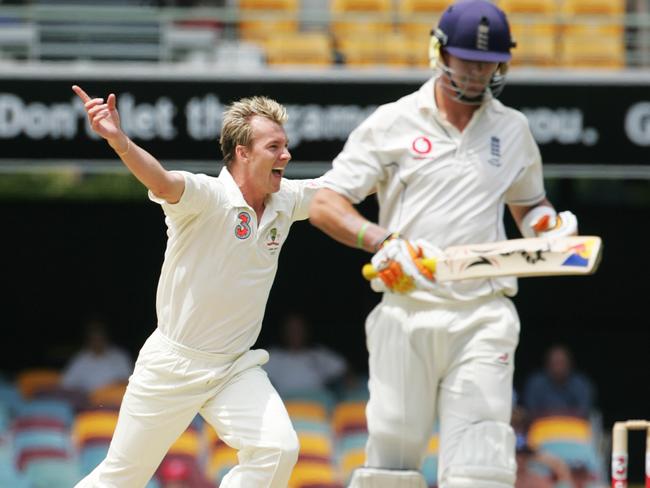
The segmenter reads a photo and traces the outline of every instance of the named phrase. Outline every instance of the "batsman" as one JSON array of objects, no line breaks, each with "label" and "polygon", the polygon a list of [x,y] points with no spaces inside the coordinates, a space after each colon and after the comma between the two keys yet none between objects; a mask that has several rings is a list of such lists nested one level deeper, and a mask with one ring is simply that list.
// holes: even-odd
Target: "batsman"
[{"label": "batsman", "polygon": [[[379,488],[426,487],[420,469],[435,422],[438,417],[440,441],[438,484],[441,488],[512,488],[515,481],[515,437],[510,425],[514,352],[518,343],[520,325],[517,313],[510,299],[517,291],[516,278],[506,277],[439,283],[421,259],[435,256],[447,246],[498,241],[506,239],[503,217],[506,204],[524,237],[576,235],[578,219],[569,211],[557,213],[545,196],[541,157],[524,115],[504,105],[496,98],[504,85],[514,43],[505,13],[487,0],[472,0],[455,3],[445,10],[429,41],[433,76],[418,91],[382,106],[352,132],[310,205],[310,222],[338,241],[373,253],[371,261],[378,273],[372,285],[384,291],[382,300],[366,319],[366,332],[369,355],[370,397],[366,410],[369,434],[365,466],[352,473],[350,488]],[[353,207],[375,191],[380,206],[378,224],[369,222]]]}]

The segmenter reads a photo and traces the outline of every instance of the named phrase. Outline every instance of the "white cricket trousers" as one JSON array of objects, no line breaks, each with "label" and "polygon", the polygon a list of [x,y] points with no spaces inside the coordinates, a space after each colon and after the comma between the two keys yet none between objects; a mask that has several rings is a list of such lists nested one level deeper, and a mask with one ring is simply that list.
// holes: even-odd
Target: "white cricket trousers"
[{"label": "white cricket trousers", "polygon": [[[477,425],[496,425],[496,436],[509,437],[508,432],[511,412],[514,353],[519,339],[519,319],[513,304],[508,298],[498,295],[471,301],[446,304],[431,304],[401,296],[387,294],[371,313],[366,322],[367,345],[369,353],[369,382],[370,398],[367,407],[369,438],[366,448],[366,467],[415,470],[421,467],[437,415],[439,419],[439,486],[446,487],[445,477],[448,466],[496,463],[508,470],[514,466],[514,443],[511,452],[507,441],[500,459],[484,461],[482,453],[495,451],[495,442],[480,435],[464,435]],[[491,486],[477,481],[476,486]]]},{"label": "white cricket trousers", "polygon": [[239,464],[228,473],[221,484],[221,488],[285,488],[297,459],[299,447],[297,437],[283,403],[260,365],[268,361],[268,353],[263,350],[251,350],[239,356],[212,354],[188,348],[172,341],[156,330],[147,340],[141,350],[121,405],[118,421],[106,459],[92,472],[78,484],[76,488],[141,488],[147,484],[171,445],[188,426],[198,412],[213,426],[221,439],[238,451]]}]

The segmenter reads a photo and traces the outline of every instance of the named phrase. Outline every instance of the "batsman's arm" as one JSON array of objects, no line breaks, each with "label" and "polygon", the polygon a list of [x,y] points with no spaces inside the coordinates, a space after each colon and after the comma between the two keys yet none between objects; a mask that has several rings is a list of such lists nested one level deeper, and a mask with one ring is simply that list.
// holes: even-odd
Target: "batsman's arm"
[{"label": "batsman's arm", "polygon": [[522,206],[510,205],[511,212],[523,236],[528,238],[535,237],[556,237],[578,235],[578,223],[577,218],[571,211],[565,211],[557,213],[547,198],[532,206]]},{"label": "batsman's arm", "polygon": [[529,206],[509,205],[509,209],[512,216],[519,229],[522,229],[524,217],[533,209],[537,207],[542,206],[553,207],[549,200],[545,198],[538,203],[534,205]]},{"label": "batsman's arm", "polygon": [[361,215],[347,198],[328,188],[321,188],[316,193],[311,203],[309,213],[310,223],[334,239],[348,246],[365,250],[372,253],[376,252],[379,246],[391,232],[374,223],[370,222]]},{"label": "batsman's arm", "polygon": [[84,107],[87,113],[90,125],[94,132],[103,137],[137,179],[147,187],[154,195],[165,200],[169,203],[177,203],[182,196],[185,186],[184,177],[178,173],[167,171],[155,157],[129,139],[127,135],[122,131],[118,112],[116,106],[116,98],[114,94],[110,94],[105,102],[100,98],[92,98],[79,86],[73,85],[72,89],[84,103]]}]

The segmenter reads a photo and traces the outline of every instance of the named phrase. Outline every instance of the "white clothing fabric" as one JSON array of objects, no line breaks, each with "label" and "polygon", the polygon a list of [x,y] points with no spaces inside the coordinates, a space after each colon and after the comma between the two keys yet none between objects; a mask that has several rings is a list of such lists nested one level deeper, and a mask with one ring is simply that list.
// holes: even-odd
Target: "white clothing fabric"
[{"label": "white clothing fabric", "polygon": [[[505,442],[500,451],[469,460],[463,439],[476,439],[476,453],[493,449],[493,439],[471,435],[479,424],[504,427],[493,429],[494,438],[509,439],[514,351],[518,342],[519,322],[515,309],[507,297],[517,292],[516,278],[498,278],[439,283],[431,290],[416,290],[405,296],[387,293],[367,319],[366,328],[370,378],[369,382],[367,466],[386,469],[420,469],[437,414],[440,423],[439,486],[443,488],[466,487],[467,473],[471,473],[473,486],[507,486],[514,477],[514,447]],[[462,133],[442,116],[434,100],[435,77],[413,93],[379,108],[351,134],[341,154],[334,160],[333,167],[323,178],[323,185],[357,203],[376,189],[379,206],[379,225],[412,241],[421,239],[442,249],[452,245],[491,242],[506,239],[503,218],[505,204],[525,206],[539,203],[545,196],[540,153],[523,114],[489,98],[476,110]]]},{"label": "white clothing fabric", "polygon": [[[506,239],[503,221],[504,204],[533,205],[545,197],[540,154],[524,115],[494,99],[485,102],[474,114],[469,124],[462,133],[442,117],[435,104],[433,78],[417,91],[392,103],[382,105],[351,134],[343,150],[333,162],[333,167],[323,178],[322,184],[358,203],[376,188],[379,205],[379,224],[393,232],[399,232],[410,240],[423,239],[442,249],[452,245],[491,242]],[[468,300],[502,291],[511,296],[516,293],[516,280],[510,277],[439,284],[433,292],[418,290],[412,292],[413,297],[437,303],[453,300]]]},{"label": "white clothing fabric", "polygon": [[295,391],[315,390],[324,388],[327,383],[342,375],[346,369],[346,360],[339,355],[322,346],[319,346],[298,351],[294,351],[277,348],[269,348],[270,360],[263,366],[272,383],[281,395]]},{"label": "white clothing fabric", "polygon": [[260,367],[268,358],[268,352],[261,350],[251,350],[239,355],[222,355],[193,350],[172,341],[156,330],[148,339],[141,350],[120,410],[119,418],[107,457],[92,473],[78,484],[76,488],[131,488],[144,487],[154,473],[170,446],[187,427],[198,411],[213,426],[221,439],[239,452],[240,463],[228,473],[221,484],[221,488],[285,488],[298,455],[298,441],[283,403]]},{"label": "white clothing fabric", "polygon": [[445,487],[446,470],[456,456],[464,434],[473,423],[488,420],[509,423],[512,397],[512,379],[514,367],[514,354],[519,335],[519,320],[512,302],[507,297],[487,298],[436,306],[405,296],[386,294],[383,301],[371,312],[365,325],[369,352],[370,398],[367,408],[369,438],[366,450],[366,466],[388,469],[420,469],[437,416],[439,420],[439,486]]},{"label": "white clothing fabric", "polygon": [[89,393],[98,388],[120,381],[127,381],[133,369],[133,364],[128,354],[124,351],[116,347],[109,347],[101,354],[96,354],[89,350],[82,350],[72,358],[63,371],[61,383],[65,388],[76,389]]},{"label": "white clothing fabric", "polygon": [[158,325],[165,336],[186,346],[215,353],[236,354],[248,350],[258,338],[267,299],[276,273],[279,254],[293,221],[307,219],[309,203],[317,187],[313,180],[282,180],[280,191],[269,196],[262,218],[258,224],[254,210],[248,205],[228,170],[224,166],[218,178],[182,172],[185,178],[185,190],[179,202],[171,205],[150,193],[150,198],[161,204],[166,216],[168,241],[158,287],[156,304]]},{"label": "white clothing fabric", "polygon": [[428,488],[426,481],[420,472],[411,470],[393,470],[361,467],[354,470],[347,488]]}]

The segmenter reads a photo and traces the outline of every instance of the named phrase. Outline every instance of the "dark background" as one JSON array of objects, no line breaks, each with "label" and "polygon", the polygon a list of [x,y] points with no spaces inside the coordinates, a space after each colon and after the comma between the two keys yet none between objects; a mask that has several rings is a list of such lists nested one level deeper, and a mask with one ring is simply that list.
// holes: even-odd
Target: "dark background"
[{"label": "dark background", "polygon": [[[165,245],[165,228],[161,208],[145,199],[131,203],[0,201],[4,232],[0,242],[0,251],[4,259],[2,300],[4,333],[0,370],[9,373],[34,365],[62,366],[69,355],[80,345],[83,319],[98,314],[108,319],[115,341],[127,347],[134,356],[155,325],[155,291]],[[541,364],[545,349],[554,342],[566,342],[575,353],[577,365],[594,380],[607,426],[617,419],[649,416],[650,406],[648,383],[650,333],[648,310],[647,208],[580,204],[555,200],[558,208],[570,208],[579,216],[582,233],[604,236],[604,258],[597,275],[586,277],[550,277],[520,280],[520,294],[515,298],[522,320],[521,342],[516,359],[516,386],[520,387],[526,376]],[[273,342],[280,317],[293,308],[304,311],[315,325],[316,338],[342,352],[360,372],[367,368],[363,328],[364,318],[379,298],[366,284],[358,271],[369,256],[334,242],[306,222],[296,223],[280,258],[279,271],[270,297],[264,327],[259,343],[263,346]],[[370,218],[377,212],[372,199],[360,208]],[[509,220],[510,235],[515,235]]]},{"label": "dark background", "polygon": [[[141,200],[118,201],[54,199],[0,199],[2,276],[1,317],[4,332],[0,350],[0,373],[9,376],[30,365],[62,367],[81,342],[83,320],[98,315],[107,318],[114,340],[136,356],[140,346],[155,327],[155,292],[165,245],[165,226],[161,208],[147,200],[143,189]],[[515,386],[520,390],[527,376],[542,365],[544,352],[552,343],[566,343],[574,353],[577,366],[594,381],[606,431],[615,420],[650,417],[649,366],[650,348],[648,236],[650,183],[646,181],[619,181],[547,180],[551,200],[559,210],[570,209],[579,217],[581,233],[603,236],[604,258],[598,274],[588,277],[553,277],[520,280],[520,292],[515,299],[522,322],[520,346],[516,358]],[[341,352],[360,373],[366,372],[366,357],[363,326],[365,316],[379,299],[360,276],[360,268],[369,256],[336,243],[306,222],[296,223],[281,255],[278,274],[270,296],[259,346],[267,346],[274,341],[281,316],[294,308],[305,312],[314,325],[316,339]],[[216,93],[223,104],[244,95],[269,94],[284,103],[353,103],[361,107],[390,100],[412,91],[420,83],[335,83],[201,82],[180,83],[80,80],[14,80],[4,81],[2,91],[16,94],[26,101],[67,103],[73,96],[68,87],[72,81],[80,82],[93,93],[131,91],[141,103],[169,95],[181,108],[190,97]],[[647,85],[608,85],[512,84],[507,87],[501,99],[515,107],[550,108],[557,112],[577,106],[584,116],[583,125],[597,130],[601,137],[596,145],[548,143],[540,147],[547,163],[647,164],[648,148],[632,144],[623,132],[626,109],[647,98]],[[114,158],[105,145],[88,139],[80,127],[79,136],[72,140],[31,140],[23,136],[0,140],[0,161],[15,158],[95,159]],[[185,158],[218,159],[214,140],[194,141],[181,131],[175,141],[152,141],[142,144],[162,159]],[[343,141],[314,141],[291,150],[296,161],[326,161],[340,150]],[[641,471],[641,439],[631,435],[630,473]],[[371,220],[377,213],[372,198],[360,208]],[[508,220],[509,236],[518,236]]]}]

